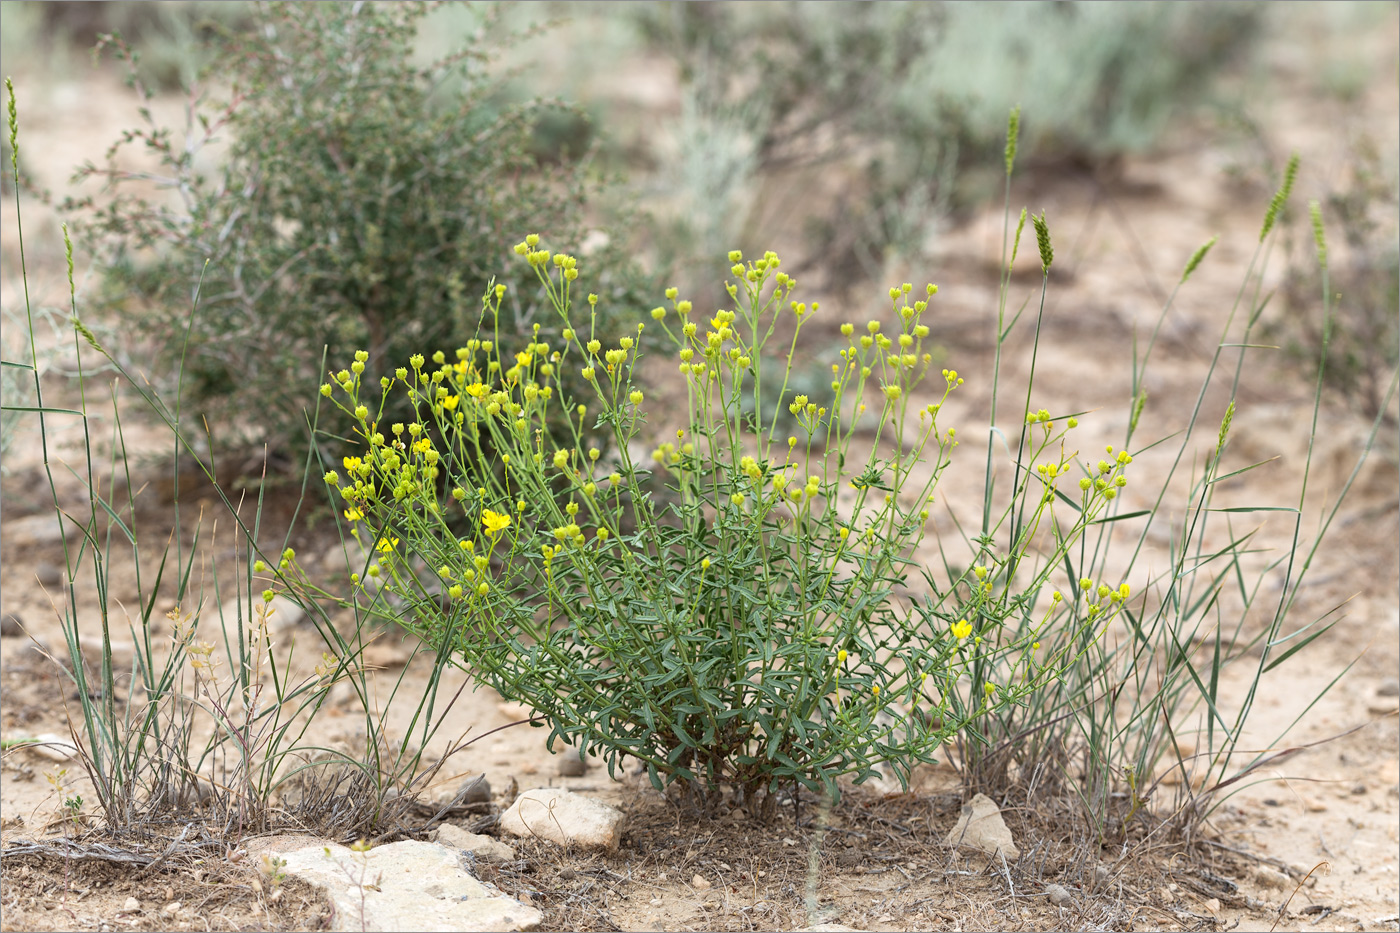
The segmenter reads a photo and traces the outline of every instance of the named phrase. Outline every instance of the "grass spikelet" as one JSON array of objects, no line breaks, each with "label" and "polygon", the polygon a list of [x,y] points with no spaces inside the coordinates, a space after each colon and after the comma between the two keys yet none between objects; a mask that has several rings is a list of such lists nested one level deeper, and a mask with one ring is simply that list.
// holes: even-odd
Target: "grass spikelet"
[{"label": "grass spikelet", "polygon": [[1042,272],[1048,276],[1048,271],[1053,262],[1054,254],[1043,209],[1039,217],[1032,217],[1033,224],[1035,229],[1038,247],[1042,262]]},{"label": "grass spikelet", "polygon": [[1285,170],[1282,184],[1271,201],[1266,213],[1259,239],[1262,243],[1273,227],[1291,192],[1296,176],[1299,163],[1299,156],[1296,152],[1291,155]]},{"label": "grass spikelet", "polygon": [[1185,267],[1179,282],[1184,284],[1200,264],[1218,240],[1218,236],[1213,236],[1193,253]]},{"label": "grass spikelet", "polygon": [[1027,216],[1027,210],[1023,207],[1021,211],[1020,216],[1013,241],[1011,259],[1008,265],[1008,272],[1014,264],[1019,247],[1019,243],[1024,227]]},{"label": "grass spikelet", "polygon": [[1012,175],[1017,148],[1019,129],[1019,121],[1020,109],[1018,105],[1010,111],[1008,119],[1007,138],[1005,149],[1005,169],[1008,177]]},{"label": "grass spikelet", "polygon": [[1235,411],[1236,403],[1232,398],[1223,417],[1218,436],[1216,452],[1216,459],[1218,460],[1226,442]]},{"label": "grass spikelet", "polygon": [[1309,202],[1310,213],[1319,266],[1325,269],[1327,265],[1327,248],[1320,204],[1316,199]]}]

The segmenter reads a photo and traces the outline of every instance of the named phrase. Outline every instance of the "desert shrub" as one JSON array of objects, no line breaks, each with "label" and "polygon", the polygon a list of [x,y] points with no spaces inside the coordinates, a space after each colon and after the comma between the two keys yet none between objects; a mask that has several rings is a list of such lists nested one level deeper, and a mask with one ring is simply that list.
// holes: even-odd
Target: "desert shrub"
[{"label": "desert shrub", "polygon": [[[1006,112],[1018,104],[1030,115],[1021,140],[1024,155],[1093,165],[1148,148],[1158,141],[1173,119],[1207,96],[1210,82],[1252,45],[1264,9],[1259,5],[939,3],[894,3],[637,5],[630,10],[644,41],[680,61],[684,95],[694,106],[681,116],[686,135],[704,137],[711,157],[677,180],[693,185],[696,195],[681,216],[702,249],[714,239],[714,224],[735,241],[752,219],[704,193],[716,166],[729,166],[731,173],[778,173],[813,161],[851,160],[864,178],[809,229],[829,269],[835,252],[870,276],[880,272],[878,257],[889,248],[906,252],[922,243],[932,223],[961,206],[984,201],[998,181],[993,167]],[[677,252],[684,256],[684,239],[674,235]]]},{"label": "desert shrub", "polygon": [[[376,360],[401,358],[424,344],[458,345],[475,335],[480,297],[499,268],[504,231],[545,224],[567,243],[582,239],[585,203],[595,189],[578,154],[542,165],[529,153],[536,125],[566,106],[542,101],[502,109],[485,69],[494,47],[489,21],[454,55],[420,68],[410,60],[414,37],[426,8],[412,4],[273,4],[253,7],[254,28],[222,40],[211,76],[231,87],[225,104],[196,96],[183,143],[144,109],[145,128],[128,133],[109,150],[106,167],[87,166],[81,174],[106,180],[101,194],[68,203],[105,265],[99,308],[119,315],[132,332],[152,342],[160,376],[168,379],[181,361],[185,403],[206,416],[220,447],[260,441],[285,454],[306,436],[305,388],[316,384],[324,350],[333,361],[357,347],[372,347]],[[595,254],[593,289],[608,297],[609,307],[628,307],[640,275],[617,246]],[[554,327],[530,289],[515,288],[499,322],[505,333],[522,338],[537,323]],[[152,176],[129,171],[116,160],[130,146],[157,160],[175,199],[163,199],[138,186]],[[607,311],[596,321],[601,336],[613,334],[614,316]],[[135,57],[117,38],[104,42],[130,64]],[[206,167],[207,147],[227,146],[214,169]],[[143,99],[151,96],[134,71],[130,80]],[[453,95],[438,93],[447,75],[455,76]]]},{"label": "desert shrub", "polygon": [[217,34],[246,27],[249,22],[249,4],[240,0],[225,2],[178,0],[170,2],[144,2],[140,0],[114,0],[107,2],[76,1],[56,4],[39,4],[39,27],[50,46],[65,40],[81,51],[91,50],[102,34],[118,33],[143,51],[137,72],[145,84],[167,90],[178,90],[192,85],[202,69],[211,63],[212,51],[206,40]]},{"label": "desert shrub", "polygon": [[[492,339],[405,361],[386,384],[367,379],[369,353],[362,351],[320,392],[356,420],[361,450],[325,476],[371,556],[354,585],[369,585],[404,607],[394,618],[435,646],[446,646],[485,684],[536,709],[556,740],[603,756],[612,772],[625,755],[642,762],[657,787],[676,781],[711,803],[730,785],[761,812],[771,812],[778,788],[801,786],[839,796],[838,777],[866,780],[887,767],[901,779],[966,724],[1038,691],[1076,649],[1038,654],[1037,625],[993,646],[965,617],[934,625],[905,600],[910,550],[923,538],[935,489],[958,441],[938,412],[963,379],[947,368],[922,387],[933,361],[924,343],[934,288],[891,287],[887,320],[842,325],[822,405],[792,388],[793,362],[803,326],[819,308],[794,299],[796,285],[772,252],[748,263],[734,250],[726,290],[735,309],[696,316],[674,287],[635,331],[663,330],[687,390],[688,407],[677,428],[664,427],[632,379],[640,348],[630,335],[609,346],[588,335],[600,298],[576,298],[577,259],[543,250],[534,235],[516,247],[543,280],[563,325],[560,341],[503,345],[492,326],[507,288],[499,285],[482,312]],[[1084,494],[1077,520],[1058,545],[1062,557],[1113,501],[1131,458],[1123,454]],[[613,431],[616,457],[606,458],[577,435],[558,443],[542,429],[554,407]],[[978,701],[955,709],[949,703],[970,668],[995,663],[1004,680],[981,680]],[[1063,625],[1091,629],[1117,615],[1127,597],[1126,585],[1085,616]],[[389,425],[380,413],[395,394],[414,404],[413,420]],[[795,433],[780,436],[778,412],[760,383],[773,378]],[[577,369],[593,391],[581,398],[567,394],[562,375]],[[634,437],[665,436],[646,464],[636,458]],[[791,339],[774,338],[779,317],[796,321]],[[774,373],[756,365],[766,353],[787,361]]]}]

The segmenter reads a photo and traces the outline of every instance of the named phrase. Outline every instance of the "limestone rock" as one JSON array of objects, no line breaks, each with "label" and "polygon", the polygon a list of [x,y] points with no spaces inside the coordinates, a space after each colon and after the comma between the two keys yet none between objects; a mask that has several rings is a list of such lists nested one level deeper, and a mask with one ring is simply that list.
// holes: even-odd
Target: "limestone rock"
[{"label": "limestone rock", "polygon": [[[276,594],[269,606],[266,617],[270,631],[275,634],[291,629],[301,623],[306,616],[305,611],[293,600],[281,594]],[[256,619],[262,605],[261,594],[254,591],[252,613],[246,601],[235,599],[225,602],[220,608],[222,623],[228,632],[233,632],[241,611],[245,632]]]},{"label": "limestone rock", "polygon": [[995,802],[985,795],[977,794],[963,806],[959,821],[945,839],[950,846],[971,848],[993,856],[1000,852],[1008,862],[1014,862],[1020,854]]},{"label": "limestone rock", "polygon": [[70,737],[61,736],[56,733],[48,732],[33,737],[34,744],[29,747],[31,751],[52,761],[61,763],[69,761],[77,757],[79,752]]},{"label": "limestone rock", "polygon": [[625,815],[614,808],[580,795],[558,788],[540,788],[522,793],[501,817],[500,826],[514,835],[526,837],[535,836],[560,844],[572,844],[615,851],[621,839]]},{"label": "limestone rock", "polygon": [[287,864],[280,869],[327,891],[336,910],[331,929],[338,931],[524,931],[537,929],[543,918],[541,912],[501,893],[497,888],[479,881],[462,867],[460,853],[440,845],[409,840],[388,844],[361,854],[339,845],[309,846],[280,854]]},{"label": "limestone rock", "polygon": [[491,862],[507,862],[515,860],[516,854],[513,848],[489,836],[475,834],[453,824],[443,823],[435,832],[435,841],[441,845],[459,849],[469,853],[477,860]]},{"label": "limestone rock", "polygon": [[8,520],[4,523],[4,543],[20,546],[37,547],[57,545],[66,539],[71,541],[80,534],[80,529],[72,521],[62,521],[54,511]]},{"label": "limestone rock", "polygon": [[1255,881],[1263,887],[1277,889],[1283,889],[1289,886],[1291,882],[1287,875],[1269,866],[1261,865],[1255,868],[1253,875]]}]

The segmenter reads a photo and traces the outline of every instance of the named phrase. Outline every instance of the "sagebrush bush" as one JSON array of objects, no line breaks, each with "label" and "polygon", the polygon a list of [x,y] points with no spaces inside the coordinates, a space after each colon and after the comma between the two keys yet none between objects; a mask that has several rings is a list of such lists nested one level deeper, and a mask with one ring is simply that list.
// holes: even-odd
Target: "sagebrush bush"
[{"label": "sagebrush bush", "polygon": [[[185,400],[208,418],[218,445],[265,442],[281,453],[299,449],[308,431],[303,406],[324,358],[339,360],[353,348],[370,347],[376,360],[398,359],[425,345],[457,345],[475,336],[480,297],[501,263],[505,231],[545,224],[563,241],[578,244],[584,232],[583,208],[594,189],[579,158],[542,164],[529,151],[536,124],[565,105],[540,101],[502,109],[492,99],[498,85],[486,74],[494,43],[486,23],[458,53],[420,69],[411,60],[415,33],[427,8],[413,4],[273,4],[253,7],[253,28],[225,40],[210,76],[230,86],[227,105],[197,96],[183,143],[144,111],[147,127],[127,134],[108,151],[107,167],[83,170],[108,182],[100,194],[69,203],[105,264],[100,306],[118,314],[134,333],[150,340],[167,378],[182,359]],[[592,289],[608,297],[608,307],[627,308],[641,276],[618,247],[604,247],[591,257]],[[143,192],[115,157],[131,145],[156,158],[178,198],[162,200]],[[548,334],[555,325],[530,289],[515,288],[502,312],[501,330],[522,339],[538,320]],[[220,141],[228,146],[219,168],[207,175],[201,150]],[[600,333],[611,336],[614,326],[610,311],[598,319]],[[105,41],[130,63],[133,56],[117,38]],[[457,77],[451,97],[438,91],[448,75]],[[143,97],[150,96],[132,71],[131,82]]]}]

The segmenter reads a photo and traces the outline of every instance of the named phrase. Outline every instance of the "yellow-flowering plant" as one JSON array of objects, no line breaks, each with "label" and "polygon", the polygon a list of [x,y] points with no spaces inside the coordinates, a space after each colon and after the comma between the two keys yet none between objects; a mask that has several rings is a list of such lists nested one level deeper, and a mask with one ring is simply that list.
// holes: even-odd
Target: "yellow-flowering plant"
[{"label": "yellow-flowering plant", "polygon": [[[515,249],[535,270],[561,322],[562,343],[503,347],[494,326],[506,288],[494,285],[484,298],[482,335],[451,354],[416,355],[377,385],[366,381],[364,352],[320,390],[354,417],[363,450],[326,475],[372,557],[355,581],[398,603],[395,619],[436,646],[450,648],[481,682],[539,711],[555,739],[604,756],[611,771],[625,754],[642,762],[658,787],[679,778],[705,800],[725,784],[772,809],[775,789],[795,784],[836,794],[841,775],[863,780],[887,765],[901,781],[958,729],[997,706],[1016,702],[1054,671],[1026,637],[983,643],[965,617],[988,601],[982,589],[938,623],[902,599],[909,556],[924,534],[935,487],[957,443],[956,428],[939,424],[940,407],[964,380],[946,368],[925,386],[932,363],[924,320],[936,286],[890,288],[891,321],[841,326],[847,344],[832,364],[827,402],[786,391],[805,323],[819,308],[795,299],[796,284],[773,252],[746,263],[738,251],[728,254],[732,308],[699,315],[673,288],[631,336],[605,347],[593,334],[598,298],[588,294],[586,316],[578,314],[576,259],[548,253],[533,234]],[[637,374],[640,336],[647,326],[660,328],[674,348],[687,406],[671,415],[647,410]],[[953,682],[992,652],[1017,676],[972,704],[949,705]],[[786,364],[779,393],[799,432],[779,437],[777,411],[764,409],[759,359],[781,340]],[[1086,488],[1083,521],[1091,521],[1121,474],[1121,458]],[[578,374],[594,391],[587,401],[562,397],[564,374]],[[615,453],[605,456],[584,441],[591,425],[612,431]],[[412,403],[416,421],[383,424],[398,395]],[[572,438],[545,429],[561,406],[568,414]],[[669,437],[643,459],[637,439]]]}]

